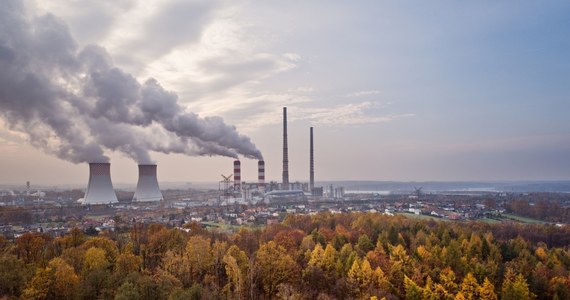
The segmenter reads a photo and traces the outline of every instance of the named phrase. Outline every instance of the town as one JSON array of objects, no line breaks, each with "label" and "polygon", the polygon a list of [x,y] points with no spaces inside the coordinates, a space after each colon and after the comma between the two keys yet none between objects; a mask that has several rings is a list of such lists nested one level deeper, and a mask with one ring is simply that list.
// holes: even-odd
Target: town
[{"label": "town", "polygon": [[351,192],[332,185],[322,196],[313,196],[306,193],[279,195],[269,193],[265,196],[258,194],[244,198],[235,198],[222,189],[169,189],[163,191],[164,199],[159,202],[131,202],[133,191],[117,190],[119,202],[112,204],[82,205],[76,201],[84,192],[80,190],[72,190],[31,192],[27,190],[0,191],[0,234],[9,239],[13,239],[27,232],[41,232],[56,236],[65,235],[74,228],[78,228],[89,234],[95,235],[102,231],[126,230],[136,224],[162,224],[170,228],[178,228],[186,230],[193,222],[203,227],[227,232],[236,231],[241,227],[257,228],[281,222],[288,214],[312,215],[322,212],[336,214],[358,212],[366,212],[426,219],[437,221],[463,221],[472,220],[490,223],[506,222],[539,223],[563,226],[569,222],[570,195],[563,193],[532,193],[458,192],[438,193],[424,192],[419,188],[408,193]]}]

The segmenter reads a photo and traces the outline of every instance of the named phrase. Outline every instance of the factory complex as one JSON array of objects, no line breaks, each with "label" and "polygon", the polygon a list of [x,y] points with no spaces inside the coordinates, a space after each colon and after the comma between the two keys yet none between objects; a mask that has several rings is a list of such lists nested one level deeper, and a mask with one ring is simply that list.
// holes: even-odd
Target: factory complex
[{"label": "factory complex", "polygon": [[[226,176],[222,175],[223,179],[220,183],[220,192],[218,201],[220,205],[227,205],[239,203],[244,204],[254,204],[260,202],[268,204],[304,204],[310,198],[323,196],[323,187],[314,187],[314,158],[313,127],[310,127],[310,179],[308,183],[294,182],[289,182],[289,171],[287,125],[287,108],[283,106],[283,151],[282,182],[265,182],[265,160],[258,160],[258,177],[257,182],[249,183],[241,180],[241,160],[233,160],[233,174]],[[84,197],[77,200],[83,205],[99,205],[118,204],[119,202],[113,186],[110,170],[110,163],[92,162],[89,165],[89,178]],[[135,192],[130,203],[146,203],[159,202],[165,200],[159,186],[157,175],[157,164],[138,164],[138,171],[139,176]]]}]

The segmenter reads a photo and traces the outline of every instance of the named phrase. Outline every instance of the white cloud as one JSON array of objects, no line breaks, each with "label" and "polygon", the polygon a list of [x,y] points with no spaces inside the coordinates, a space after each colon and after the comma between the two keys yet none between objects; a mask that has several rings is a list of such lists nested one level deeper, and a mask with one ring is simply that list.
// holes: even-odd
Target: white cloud
[{"label": "white cloud", "polygon": [[413,114],[383,114],[379,115],[368,112],[375,104],[371,102],[363,102],[361,103],[354,103],[338,106],[331,108],[319,108],[305,109],[301,111],[302,115],[299,117],[309,120],[315,124],[324,126],[337,127],[381,123],[390,122],[400,118],[416,116]]},{"label": "white cloud", "polygon": [[316,89],[311,86],[299,86],[301,87],[292,88],[288,90],[289,92],[298,93],[311,93],[315,91],[315,90]]},{"label": "white cloud", "polygon": [[308,121],[313,124],[325,127],[344,127],[391,122],[403,118],[412,117],[416,115],[412,113],[403,113],[399,114],[391,113],[372,113],[371,110],[382,106],[371,102],[365,102],[340,105],[332,107],[304,107],[309,103],[315,103],[314,99],[286,94],[281,95],[264,95],[262,99],[272,99],[275,103],[270,106],[271,111],[262,112],[256,115],[252,115],[248,118],[239,123],[239,127],[251,131],[269,125],[278,124],[282,122],[281,111],[275,108],[277,103],[287,103],[287,100],[296,99],[282,106],[288,106],[288,111],[295,113],[290,113],[288,117],[290,122],[301,121]]},{"label": "white cloud", "polygon": [[344,96],[347,97],[359,97],[364,96],[375,95],[380,94],[380,91],[376,90],[366,90],[364,91],[358,91],[349,93]]},{"label": "white cloud", "polygon": [[35,10],[39,14],[43,14],[47,12],[54,14],[63,19],[68,25],[75,38],[82,44],[96,43],[100,43],[112,33],[116,27],[116,23],[123,15],[128,13],[136,7],[136,0],[130,0],[101,1],[81,0],[61,0],[59,1],[29,1],[26,3],[30,9]]},{"label": "white cloud", "polygon": [[299,54],[295,53],[285,53],[283,56],[290,60],[290,61],[295,62],[299,61],[301,60],[301,56]]}]

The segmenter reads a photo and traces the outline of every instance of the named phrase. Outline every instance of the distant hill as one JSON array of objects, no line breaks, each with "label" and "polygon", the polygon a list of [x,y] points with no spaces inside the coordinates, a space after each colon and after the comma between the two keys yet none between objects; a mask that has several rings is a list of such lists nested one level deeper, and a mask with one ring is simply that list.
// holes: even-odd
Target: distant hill
[{"label": "distant hill", "polygon": [[410,182],[388,181],[324,181],[322,182],[317,182],[316,185],[326,187],[332,185],[336,187],[340,186],[344,187],[347,191],[353,190],[362,191],[389,191],[393,193],[407,193],[413,191],[415,187],[422,187],[425,193],[434,192],[459,191],[474,192],[472,191],[491,192],[555,192],[570,193],[570,181],[491,181],[487,182],[477,181],[451,182],[438,181]]}]

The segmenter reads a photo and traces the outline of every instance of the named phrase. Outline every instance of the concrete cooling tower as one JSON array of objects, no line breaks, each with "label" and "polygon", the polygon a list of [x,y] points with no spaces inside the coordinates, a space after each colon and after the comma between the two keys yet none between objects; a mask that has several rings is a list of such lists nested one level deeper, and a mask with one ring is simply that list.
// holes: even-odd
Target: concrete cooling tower
[{"label": "concrete cooling tower", "polygon": [[83,202],[83,205],[92,204],[100,204],[117,203],[118,201],[117,197],[114,191],[110,175],[110,163],[89,163],[90,174],[87,188]]},{"label": "concrete cooling tower", "polygon": [[158,185],[157,176],[157,165],[139,165],[139,177],[135,193],[133,197],[133,202],[147,202],[160,201],[164,199]]}]

